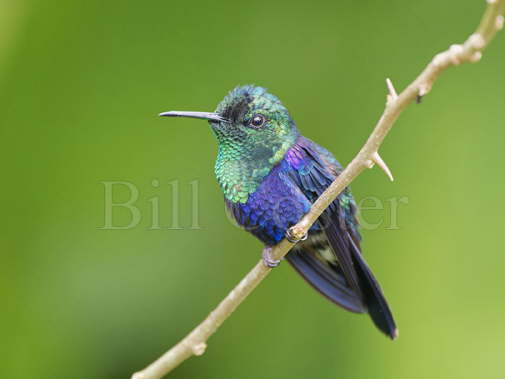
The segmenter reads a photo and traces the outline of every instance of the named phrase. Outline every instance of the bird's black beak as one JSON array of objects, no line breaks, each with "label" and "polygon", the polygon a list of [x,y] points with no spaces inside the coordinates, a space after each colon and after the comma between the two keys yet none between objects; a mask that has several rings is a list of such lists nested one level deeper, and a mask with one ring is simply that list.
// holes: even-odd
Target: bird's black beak
[{"label": "bird's black beak", "polygon": [[202,119],[208,120],[214,122],[227,122],[227,120],[218,114],[209,112],[197,112],[175,111],[170,111],[168,112],[164,112],[159,114],[159,116],[168,117],[184,117]]}]

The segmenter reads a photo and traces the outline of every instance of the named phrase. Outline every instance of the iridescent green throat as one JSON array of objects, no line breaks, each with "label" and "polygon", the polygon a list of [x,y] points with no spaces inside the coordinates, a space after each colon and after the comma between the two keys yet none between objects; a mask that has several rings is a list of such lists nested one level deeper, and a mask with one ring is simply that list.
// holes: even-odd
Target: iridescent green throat
[{"label": "iridescent green throat", "polygon": [[280,143],[257,145],[250,145],[246,143],[239,143],[225,139],[221,139],[218,134],[219,147],[218,148],[218,154],[215,166],[215,174],[226,198],[233,202],[246,203],[250,195],[256,190],[263,180],[271,171],[283,158],[288,149],[295,143],[296,136],[290,136]]}]

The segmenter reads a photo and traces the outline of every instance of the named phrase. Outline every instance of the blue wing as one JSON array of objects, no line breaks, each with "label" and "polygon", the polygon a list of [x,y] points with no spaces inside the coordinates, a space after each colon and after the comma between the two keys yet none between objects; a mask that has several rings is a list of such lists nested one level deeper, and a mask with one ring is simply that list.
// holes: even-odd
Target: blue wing
[{"label": "blue wing", "polygon": [[[360,236],[358,230],[358,223],[355,217],[356,209],[351,193],[347,188],[322,215],[309,235],[309,239],[288,254],[287,259],[302,276],[313,286],[332,301],[349,310],[356,312],[368,312],[378,328],[392,338],[396,337],[397,331],[393,317],[379,285],[363,258],[360,249]],[[286,158],[293,170],[286,171],[289,178],[302,192],[310,202],[314,202],[331,183],[341,171],[341,167],[329,152],[306,138],[300,137],[295,145],[288,153]]]}]

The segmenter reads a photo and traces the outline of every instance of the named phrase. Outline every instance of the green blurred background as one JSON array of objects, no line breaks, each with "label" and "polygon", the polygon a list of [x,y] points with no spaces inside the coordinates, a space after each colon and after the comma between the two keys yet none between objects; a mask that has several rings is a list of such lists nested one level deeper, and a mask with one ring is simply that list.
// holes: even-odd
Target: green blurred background
[{"label": "green blurred background", "polygon": [[[258,260],[261,244],[228,222],[213,172],[216,144],[205,122],[183,119],[158,119],[156,114],[168,110],[211,110],[235,85],[253,83],[267,87],[287,105],[303,133],[332,151],[346,165],[365,140],[382,111],[385,100],[385,77],[391,77],[399,90],[409,83],[435,53],[465,39],[477,25],[485,5],[484,0],[406,1],[247,1],[59,1],[1,0],[0,5],[0,107],[3,215],[0,239],[0,378],[127,378],[180,339],[209,312]],[[502,274],[505,258],[502,249],[504,180],[503,175],[505,34],[497,36],[480,63],[448,70],[420,106],[412,106],[402,115],[381,151],[396,176],[393,184],[377,169],[366,172],[352,184],[357,200],[372,196],[384,203],[384,210],[365,210],[367,222],[384,222],[378,227],[363,231],[365,252],[392,305],[402,335],[393,343],[375,329],[369,319],[342,311],[318,295],[285,264],[270,275],[209,342],[206,355],[189,360],[171,374],[175,378],[477,378],[502,378],[505,337],[505,285]],[[131,181],[139,190],[140,225],[128,230],[104,230],[104,181]],[[200,229],[193,229],[191,181],[199,181],[198,212]],[[152,197],[159,197],[162,230],[150,230]],[[391,198],[409,198],[398,209],[398,229],[391,229]],[[115,209],[114,224],[128,225],[130,215],[125,209]],[[179,207],[181,230],[168,230],[175,204]],[[173,204],[170,181],[179,180],[180,199]],[[127,190],[117,187],[115,200],[128,199]]]}]

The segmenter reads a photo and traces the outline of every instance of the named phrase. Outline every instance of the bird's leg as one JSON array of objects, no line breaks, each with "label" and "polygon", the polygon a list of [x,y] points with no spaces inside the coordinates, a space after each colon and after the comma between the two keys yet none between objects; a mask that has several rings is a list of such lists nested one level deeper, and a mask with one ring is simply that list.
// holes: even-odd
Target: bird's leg
[{"label": "bird's leg", "polygon": [[308,233],[303,234],[305,235],[300,236],[300,234],[298,230],[292,230],[295,228],[293,227],[286,230],[285,236],[288,241],[295,244],[301,241],[305,241],[307,239],[308,235]]},{"label": "bird's leg", "polygon": [[281,260],[271,258],[271,252],[272,248],[270,247],[265,247],[263,250],[262,255],[262,259],[265,266],[269,268],[273,268],[279,266]]}]

